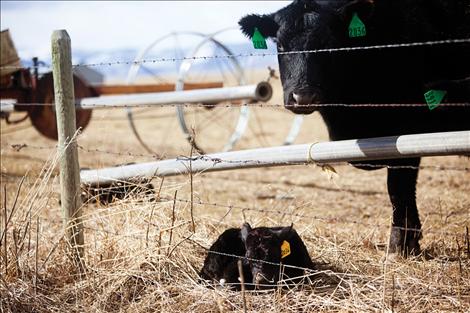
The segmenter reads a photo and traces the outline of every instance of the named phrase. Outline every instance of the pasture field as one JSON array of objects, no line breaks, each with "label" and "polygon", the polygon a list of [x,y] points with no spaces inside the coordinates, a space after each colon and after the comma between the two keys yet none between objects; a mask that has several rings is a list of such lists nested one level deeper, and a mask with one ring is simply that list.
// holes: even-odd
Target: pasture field
[{"label": "pasture field", "polygon": [[[152,179],[157,202],[138,194],[108,205],[90,202],[84,205],[86,271],[82,272],[67,255],[68,247],[63,239],[55,143],[39,135],[27,122],[13,126],[1,122],[1,232],[7,231],[1,246],[0,276],[0,310],[7,312],[243,312],[242,294],[224,289],[210,290],[196,282],[208,247],[228,227],[240,227],[244,220],[255,226],[294,225],[305,243],[314,262],[318,264],[318,274],[311,277],[311,285],[265,292],[246,292],[247,312],[470,312],[470,256],[464,228],[470,226],[470,161],[464,157],[440,157],[424,158],[419,176],[417,198],[424,234],[421,244],[427,257],[385,258],[392,211],[386,188],[386,169],[362,171],[345,164],[334,166],[338,174],[331,178],[318,167],[307,165],[199,174],[193,176],[193,185],[195,232],[191,228],[190,176]],[[79,166],[95,168],[133,162],[150,161],[156,158],[142,148],[130,132],[123,109],[94,110],[91,123],[79,138]],[[139,113],[138,128],[160,156],[172,157],[190,154],[190,149],[178,127],[173,108],[159,108]],[[292,119],[292,114],[280,108],[257,108],[252,110],[248,131],[238,145],[239,149],[281,144]],[[316,142],[329,139],[320,116],[316,113],[307,117],[296,143]],[[215,146],[221,144],[224,124],[210,130],[209,142]],[[275,94],[272,103],[281,103],[280,82],[275,81]],[[223,116],[234,109],[230,108],[219,113]]]}]

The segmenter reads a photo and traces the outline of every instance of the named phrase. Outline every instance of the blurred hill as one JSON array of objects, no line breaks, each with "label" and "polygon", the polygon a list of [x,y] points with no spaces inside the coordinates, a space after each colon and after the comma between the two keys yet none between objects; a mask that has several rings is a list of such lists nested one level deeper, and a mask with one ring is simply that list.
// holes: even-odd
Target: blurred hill
[{"label": "blurred hill", "polygon": [[[137,49],[127,49],[107,51],[81,50],[75,48],[72,52],[73,58],[73,64],[90,64],[92,69],[101,73],[105,76],[105,81],[110,80],[120,80],[125,81],[132,63],[136,58],[139,52]],[[267,68],[268,66],[277,67],[277,56],[270,56],[240,57],[236,58],[244,70]],[[179,59],[183,57],[191,57],[192,53],[191,49],[187,49],[176,51],[172,48],[168,48],[159,50],[155,49],[146,54],[144,60],[150,60],[163,58],[170,59],[175,58]],[[270,41],[267,50],[255,50],[249,40],[245,43],[226,44],[227,48],[235,55],[240,54],[246,55],[252,54],[273,53],[277,52],[274,46]],[[168,61],[152,63],[147,63],[145,67],[150,68],[161,75],[166,75],[174,76],[181,63],[181,60],[173,61]],[[210,72],[221,69],[221,62],[229,63],[228,58],[216,59],[209,58],[206,60],[199,60],[193,61],[193,71],[206,71]],[[220,55],[228,55],[225,51],[211,47],[207,47],[195,55],[198,57]],[[27,67],[32,66],[32,60],[21,59],[22,64]],[[47,65],[51,64],[50,58],[42,61]],[[40,72],[46,72],[51,69],[47,68],[41,68]],[[145,75],[143,72],[138,75]],[[118,62],[125,64],[116,64]]]}]

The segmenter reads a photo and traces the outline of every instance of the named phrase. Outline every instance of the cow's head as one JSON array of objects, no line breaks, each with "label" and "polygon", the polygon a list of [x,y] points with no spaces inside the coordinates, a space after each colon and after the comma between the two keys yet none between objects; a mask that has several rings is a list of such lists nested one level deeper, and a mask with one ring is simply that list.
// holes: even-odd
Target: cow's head
[{"label": "cow's head", "polygon": [[[272,14],[266,15],[248,15],[242,18],[239,22],[242,32],[251,38],[256,27],[265,37],[273,39],[276,43],[278,52],[286,52],[324,49],[341,47],[348,42],[348,28],[353,14],[357,13],[362,20],[367,19],[371,14],[373,7],[373,0],[357,0],[351,1],[343,0],[331,1],[297,0],[288,6]],[[281,79],[284,91],[284,105],[291,111],[301,114],[310,114],[316,109],[305,105],[329,101],[333,101],[330,95],[335,90],[331,90],[331,82],[334,72],[329,52],[326,53],[304,53],[282,54],[278,56]]]},{"label": "cow's head", "polygon": [[246,261],[250,268],[253,279],[253,283],[257,288],[262,289],[268,288],[279,281],[280,266],[275,264],[280,264],[282,259],[281,251],[281,247],[284,241],[288,236],[292,229],[292,225],[288,227],[278,228],[271,228],[261,227],[252,229],[248,223],[244,223],[241,229],[241,236],[246,248]]}]

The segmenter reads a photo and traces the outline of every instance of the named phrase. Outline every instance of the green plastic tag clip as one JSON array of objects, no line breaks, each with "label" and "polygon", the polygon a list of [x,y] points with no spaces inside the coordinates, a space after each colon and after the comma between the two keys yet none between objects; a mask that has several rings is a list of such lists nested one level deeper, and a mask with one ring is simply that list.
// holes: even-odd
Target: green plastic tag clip
[{"label": "green plastic tag clip", "polygon": [[253,45],[255,49],[267,49],[267,46],[266,41],[262,34],[261,34],[257,28],[255,28],[252,38]]}]

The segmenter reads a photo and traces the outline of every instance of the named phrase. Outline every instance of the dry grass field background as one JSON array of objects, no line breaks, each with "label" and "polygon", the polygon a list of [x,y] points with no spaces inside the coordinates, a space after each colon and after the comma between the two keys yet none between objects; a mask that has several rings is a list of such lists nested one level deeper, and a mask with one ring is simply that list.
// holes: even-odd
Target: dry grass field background
[{"label": "dry grass field background", "polygon": [[[385,258],[391,212],[386,185],[386,170],[362,171],[347,165],[335,165],[338,175],[331,179],[318,167],[307,165],[199,174],[193,176],[194,215],[196,231],[192,232],[190,210],[190,176],[153,179],[155,202],[142,195],[133,195],[110,204],[84,203],[86,270],[82,273],[67,255],[68,247],[63,238],[55,143],[40,136],[27,122],[13,127],[1,121],[1,232],[7,232],[1,244],[0,280],[0,307],[2,312],[244,312],[241,293],[223,289],[212,290],[198,284],[198,274],[210,245],[227,227],[240,227],[244,220],[255,226],[293,225],[305,242],[313,261],[318,264],[318,272],[310,278],[313,284],[269,291],[247,293],[247,312],[470,312],[470,257],[464,231],[470,220],[470,186],[469,159],[462,157],[435,157],[423,159],[418,182],[417,199],[424,231],[422,246],[428,256],[412,258]],[[150,161],[156,158],[141,147],[132,135],[123,109],[94,110],[91,123],[79,138],[80,166],[96,168],[132,162]],[[178,127],[173,108],[160,108],[138,113],[138,128],[159,156],[173,157],[190,154],[190,149]],[[294,116],[281,108],[252,108],[248,131],[236,148],[240,149],[281,144]],[[296,144],[327,140],[328,136],[321,117],[317,113],[307,116]],[[220,127],[213,127],[200,137],[215,149],[222,144],[224,121]],[[231,121],[234,109],[216,109],[209,112]],[[275,94],[272,103],[281,103],[281,87],[275,80]],[[433,166],[457,168],[441,170]],[[173,202],[175,191],[179,201]]]}]

